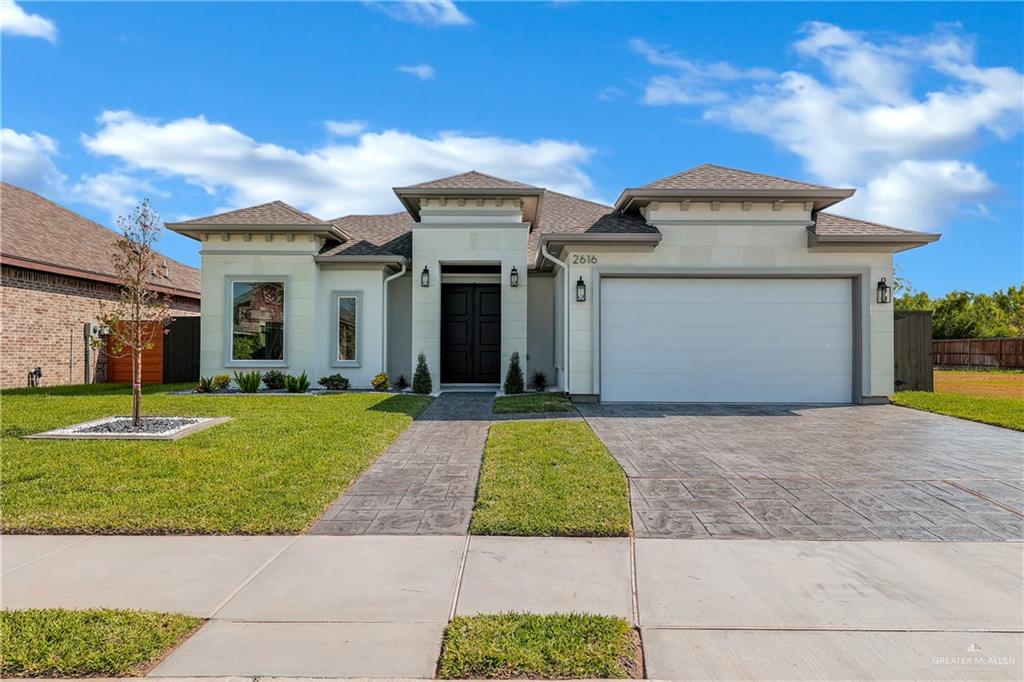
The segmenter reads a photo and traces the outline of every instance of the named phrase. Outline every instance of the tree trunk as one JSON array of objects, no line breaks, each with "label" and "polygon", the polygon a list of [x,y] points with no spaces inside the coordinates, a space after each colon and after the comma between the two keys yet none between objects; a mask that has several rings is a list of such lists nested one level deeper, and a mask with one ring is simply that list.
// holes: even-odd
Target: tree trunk
[{"label": "tree trunk", "polygon": [[133,379],[132,383],[133,399],[133,407],[132,420],[134,428],[140,428],[142,423],[141,410],[141,371],[142,361],[141,334],[137,334],[137,346],[133,350]]}]

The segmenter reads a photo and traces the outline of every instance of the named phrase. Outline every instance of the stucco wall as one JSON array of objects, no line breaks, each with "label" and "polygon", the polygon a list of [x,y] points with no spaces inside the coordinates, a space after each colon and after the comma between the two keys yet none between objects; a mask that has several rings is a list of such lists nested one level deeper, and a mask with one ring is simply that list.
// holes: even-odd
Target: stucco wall
[{"label": "stucco wall", "polygon": [[[862,339],[865,350],[861,370],[862,394],[866,396],[888,396],[893,390],[892,306],[875,304],[874,285],[881,276],[892,281],[892,254],[887,252],[821,252],[808,250],[806,226],[810,219],[809,209],[800,204],[784,204],[779,211],[770,204],[754,204],[745,209],[741,204],[722,203],[716,211],[708,204],[694,204],[686,211],[681,210],[678,203],[663,203],[647,211],[647,219],[664,234],[661,243],[654,249],[639,246],[628,251],[611,246],[575,247],[564,250],[562,257],[569,262],[569,277],[573,287],[581,274],[588,287],[587,302],[577,303],[573,294],[570,305],[570,393],[591,394],[598,391],[599,383],[595,381],[594,287],[600,271],[684,270],[689,274],[701,270],[792,271],[811,272],[864,271],[861,297]],[[597,264],[572,264],[573,255],[591,254],[597,257]]]},{"label": "stucco wall", "polygon": [[[447,222],[435,224],[417,224],[413,229],[413,276],[416,281],[412,289],[412,347],[410,357],[412,363],[421,350],[426,356],[436,390],[440,381],[440,317],[441,263],[501,264],[502,326],[501,358],[503,379],[511,352],[519,352],[524,375],[528,377],[527,348],[527,249],[528,225],[521,223],[504,224],[477,222],[456,225]],[[431,273],[430,287],[419,286],[420,273],[426,265]],[[508,286],[511,267],[517,267],[519,274],[519,286],[515,288]]]},{"label": "stucco wall", "polygon": [[532,381],[534,371],[540,371],[545,373],[549,385],[555,385],[556,380],[555,369],[555,279],[549,274],[537,274],[529,276],[528,297],[528,310],[527,329],[529,374],[525,376],[528,385]]},{"label": "stucco wall", "polygon": [[414,277],[407,275],[390,281],[388,297],[388,356],[387,370],[393,382],[402,374],[411,384],[412,376],[412,288]]}]

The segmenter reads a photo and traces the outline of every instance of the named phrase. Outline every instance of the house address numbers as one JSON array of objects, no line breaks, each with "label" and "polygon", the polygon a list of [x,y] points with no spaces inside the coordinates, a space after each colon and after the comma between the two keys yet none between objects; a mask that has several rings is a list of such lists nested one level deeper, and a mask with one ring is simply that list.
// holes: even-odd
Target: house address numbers
[{"label": "house address numbers", "polygon": [[599,262],[597,256],[593,254],[572,254],[572,264],[581,265],[595,265]]}]

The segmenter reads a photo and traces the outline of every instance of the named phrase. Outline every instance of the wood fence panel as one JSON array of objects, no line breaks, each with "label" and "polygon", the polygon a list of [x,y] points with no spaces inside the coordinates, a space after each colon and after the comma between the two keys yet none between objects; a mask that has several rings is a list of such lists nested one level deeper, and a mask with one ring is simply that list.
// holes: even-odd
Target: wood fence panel
[{"label": "wood fence panel", "polygon": [[[143,384],[163,384],[164,360],[163,344],[165,335],[157,334],[153,340],[153,347],[142,352],[142,375],[141,380]],[[111,350],[108,345],[107,380],[116,383],[132,383],[132,353],[126,349],[117,356],[111,355]]]},{"label": "wood fence panel", "polygon": [[932,320],[930,311],[908,311],[894,313],[894,374],[896,390],[933,391],[933,371]]},{"label": "wood fence panel", "polygon": [[985,339],[939,339],[933,341],[933,354],[936,367],[957,368],[1024,369],[1024,338],[987,338]]}]

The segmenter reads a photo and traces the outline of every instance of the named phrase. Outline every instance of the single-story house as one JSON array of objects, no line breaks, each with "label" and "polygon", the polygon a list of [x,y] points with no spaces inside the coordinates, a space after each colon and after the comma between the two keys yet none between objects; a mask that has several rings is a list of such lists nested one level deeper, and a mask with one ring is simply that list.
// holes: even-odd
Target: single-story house
[{"label": "single-story house", "polygon": [[825,210],[853,195],[852,191],[711,165],[704,165],[622,192],[613,207],[474,171],[393,190],[404,210],[386,215],[349,215],[325,221],[279,201],[169,225],[173,230],[202,241],[202,375],[244,368],[275,368],[316,378],[339,372],[362,388],[379,372],[410,378],[418,353],[424,353],[436,387],[500,384],[512,354],[518,352],[528,382],[536,370],[578,400],[633,401],[844,403],[882,400],[893,391],[893,313],[890,295],[894,253],[935,241],[939,237],[841,216]]},{"label": "single-story house", "polygon": [[[26,386],[37,368],[42,375],[31,378],[42,385],[89,383],[107,379],[107,354],[91,346],[99,331],[98,320],[103,303],[113,301],[117,295],[117,279],[110,258],[119,234],[28,190],[6,183],[0,183],[0,265],[3,269],[0,278],[0,388]],[[178,316],[196,315],[199,310],[200,275],[197,269],[167,258],[163,283],[154,287],[172,295],[172,306]]]}]

